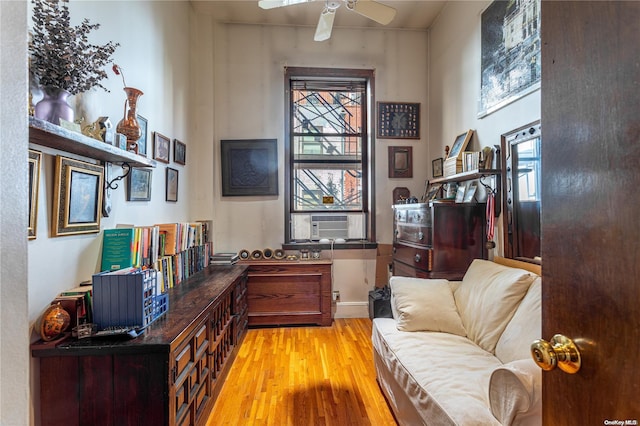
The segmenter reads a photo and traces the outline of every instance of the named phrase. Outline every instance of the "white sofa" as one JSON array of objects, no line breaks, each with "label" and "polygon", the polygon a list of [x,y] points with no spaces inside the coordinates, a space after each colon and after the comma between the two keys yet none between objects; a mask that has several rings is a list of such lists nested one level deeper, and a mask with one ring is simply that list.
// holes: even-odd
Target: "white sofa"
[{"label": "white sofa", "polygon": [[530,356],[530,343],[541,334],[541,279],[536,264],[527,270],[490,261],[477,259],[471,264],[462,281],[456,282],[438,279],[390,277],[393,318],[374,318],[372,334],[375,367],[379,384],[400,425],[541,425],[541,372]]}]

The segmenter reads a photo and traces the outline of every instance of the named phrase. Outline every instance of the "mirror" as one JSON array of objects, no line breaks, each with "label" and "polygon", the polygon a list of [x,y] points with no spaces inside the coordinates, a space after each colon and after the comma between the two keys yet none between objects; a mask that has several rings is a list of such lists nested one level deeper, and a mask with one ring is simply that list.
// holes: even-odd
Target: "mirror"
[{"label": "mirror", "polygon": [[540,199],[541,177],[541,130],[540,121],[536,122],[502,135],[502,163],[505,169],[502,175],[503,191],[503,218],[504,252],[505,257],[541,263],[540,244],[540,228],[541,206]]}]

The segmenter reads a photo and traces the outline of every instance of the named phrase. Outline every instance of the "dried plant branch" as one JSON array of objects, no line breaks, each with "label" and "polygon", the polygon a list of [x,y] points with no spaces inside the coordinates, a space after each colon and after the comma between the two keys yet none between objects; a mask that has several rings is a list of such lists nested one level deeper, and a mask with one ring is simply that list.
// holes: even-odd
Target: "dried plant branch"
[{"label": "dried plant branch", "polygon": [[111,57],[120,43],[110,41],[102,46],[89,43],[88,36],[90,32],[99,28],[101,24],[92,24],[85,18],[79,26],[71,26],[67,0],[31,0],[34,6],[33,15],[33,30],[29,44],[30,60],[30,72],[41,87],[49,86],[61,88],[69,92],[73,95],[87,91],[95,87],[108,91],[101,83],[103,79],[109,77],[103,68],[111,61]]}]

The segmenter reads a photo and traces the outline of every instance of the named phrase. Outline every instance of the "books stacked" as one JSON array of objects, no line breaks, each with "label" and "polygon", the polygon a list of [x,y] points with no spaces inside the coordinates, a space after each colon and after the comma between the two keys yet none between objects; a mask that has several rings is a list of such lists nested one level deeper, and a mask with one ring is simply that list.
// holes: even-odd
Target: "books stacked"
[{"label": "books stacked", "polygon": [[211,256],[210,261],[210,265],[232,265],[236,263],[239,259],[239,255],[236,253],[216,253]]}]

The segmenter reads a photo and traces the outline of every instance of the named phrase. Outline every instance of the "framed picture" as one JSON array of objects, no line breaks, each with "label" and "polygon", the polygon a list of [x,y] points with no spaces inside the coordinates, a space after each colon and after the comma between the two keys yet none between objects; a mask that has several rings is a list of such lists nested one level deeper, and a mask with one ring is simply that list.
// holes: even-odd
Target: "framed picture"
[{"label": "framed picture", "polygon": [[147,155],[147,136],[148,120],[140,115],[137,115],[136,117],[140,127],[141,131],[141,136],[137,143],[138,145],[138,154],[145,156]]},{"label": "framed picture", "polygon": [[471,182],[467,188],[466,188],[463,201],[466,202],[472,202],[474,198],[477,189],[477,185],[475,182]]},{"label": "framed picture", "polygon": [[432,173],[434,178],[443,176],[443,158],[441,157],[436,159],[432,160]]},{"label": "framed picture", "polygon": [[442,184],[427,184],[427,189],[424,196],[423,202],[427,202],[436,199],[439,193],[442,188]]},{"label": "framed picture", "polygon": [[277,139],[253,139],[251,140],[221,140],[222,196],[251,196],[278,195],[278,172]]},{"label": "framed picture", "polygon": [[29,158],[28,162],[29,170],[29,210],[28,233],[28,239],[36,239],[37,216],[38,210],[38,195],[40,175],[40,168],[42,153],[34,150],[29,150]]},{"label": "framed picture", "polygon": [[540,14],[540,0],[535,0],[528,2],[517,2],[493,1],[481,15],[481,90],[478,117],[483,117],[540,88],[541,69]]},{"label": "framed picture", "polygon": [[178,202],[178,187],[179,189],[178,182],[179,174],[178,170],[166,167],[166,201],[173,202]]},{"label": "framed picture", "polygon": [[388,147],[389,165],[388,178],[413,178],[412,169],[412,147],[406,146],[392,146]]},{"label": "framed picture", "polygon": [[185,165],[186,163],[186,145],[178,140],[174,138],[174,162],[178,164]]},{"label": "framed picture", "polygon": [[377,137],[382,138],[413,139],[420,139],[420,103],[403,103],[377,102]]},{"label": "framed picture", "polygon": [[153,158],[158,161],[169,164],[170,159],[170,139],[163,135],[158,132],[154,132],[154,145]]},{"label": "framed picture", "polygon": [[451,149],[448,154],[447,159],[456,158],[461,155],[464,150],[468,144],[472,137],[474,132],[473,130],[468,130],[468,131],[458,136],[457,136]]},{"label": "framed picture", "polygon": [[136,168],[131,168],[128,178],[127,185],[127,201],[150,201],[151,197],[152,169]]},{"label": "framed picture", "polygon": [[104,170],[103,166],[64,157],[56,156],[52,226],[52,236],[59,236],[99,232],[100,226],[101,209],[104,181]]},{"label": "framed picture", "polygon": [[459,185],[457,188],[456,192],[455,201],[457,203],[461,203],[464,201],[465,191],[465,186],[463,185]]}]

